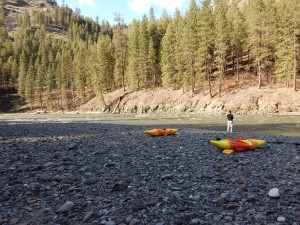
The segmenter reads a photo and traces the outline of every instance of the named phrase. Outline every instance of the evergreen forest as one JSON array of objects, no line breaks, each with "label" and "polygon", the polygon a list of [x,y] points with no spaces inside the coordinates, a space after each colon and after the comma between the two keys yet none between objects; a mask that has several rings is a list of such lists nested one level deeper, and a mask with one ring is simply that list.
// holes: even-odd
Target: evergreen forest
[{"label": "evergreen forest", "polygon": [[[104,100],[103,94],[119,89],[126,91],[152,91],[156,88],[181,89],[192,94],[205,90],[213,98],[222,94],[224,83],[234,80],[242,88],[244,79],[248,76],[256,80],[257,87],[261,88],[275,82],[297,91],[300,54],[299,48],[300,40],[300,0],[250,0],[242,5],[224,0],[203,0],[199,1],[191,0],[187,12],[176,11],[173,15],[168,15],[166,11],[157,19],[153,8],[149,8],[149,14],[125,24],[121,14],[115,14],[115,24],[83,17],[79,10],[72,11],[66,4],[60,7],[54,2],[53,7],[31,13],[26,12],[17,18],[18,29],[11,34],[5,25],[9,12],[5,7],[5,3],[0,5],[0,88],[15,91],[30,109],[62,110],[73,110],[96,96],[99,106],[105,110],[107,106]],[[59,37],[50,32],[50,27],[59,29],[65,34]],[[217,95],[212,90],[218,90]]]}]

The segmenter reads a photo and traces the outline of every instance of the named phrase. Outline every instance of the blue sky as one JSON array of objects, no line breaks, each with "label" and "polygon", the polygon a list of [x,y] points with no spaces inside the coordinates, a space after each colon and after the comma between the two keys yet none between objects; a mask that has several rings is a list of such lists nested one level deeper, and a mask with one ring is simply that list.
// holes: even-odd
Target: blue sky
[{"label": "blue sky", "polygon": [[[74,10],[77,8],[81,10],[81,15],[95,19],[98,15],[99,21],[106,20],[113,25],[114,21],[114,17],[115,13],[121,14],[123,17],[126,24],[130,24],[133,19],[141,19],[144,14],[149,15],[149,10],[151,6],[153,7],[155,16],[158,20],[162,14],[163,10],[166,9],[169,15],[173,17],[176,6],[180,10],[181,14],[185,13],[189,6],[190,0],[64,0],[64,3],[70,8]],[[63,0],[56,0],[59,6],[61,5]]]}]

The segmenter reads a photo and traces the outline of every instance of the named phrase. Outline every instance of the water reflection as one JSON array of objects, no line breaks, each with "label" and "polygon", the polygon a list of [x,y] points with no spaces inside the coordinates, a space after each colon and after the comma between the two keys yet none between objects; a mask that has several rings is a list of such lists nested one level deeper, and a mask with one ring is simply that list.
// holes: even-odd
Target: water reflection
[{"label": "water reflection", "polygon": [[[214,115],[210,116],[190,115],[142,114],[117,114],[83,113],[68,113],[64,114],[0,114],[0,121],[45,121],[52,122],[50,121],[59,122],[84,122],[107,123],[118,124],[151,126],[164,127],[191,127],[201,129],[220,131],[226,131],[226,116]],[[234,122],[234,132],[240,132],[259,133],[267,135],[300,136],[300,116],[256,115],[250,115],[244,116],[236,114]]]}]

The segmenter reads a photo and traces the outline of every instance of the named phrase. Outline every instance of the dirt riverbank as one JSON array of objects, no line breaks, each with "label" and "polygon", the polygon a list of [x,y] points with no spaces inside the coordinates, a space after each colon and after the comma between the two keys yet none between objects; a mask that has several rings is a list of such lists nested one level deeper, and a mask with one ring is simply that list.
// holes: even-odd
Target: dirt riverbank
[{"label": "dirt riverbank", "polygon": [[[181,90],[176,90],[156,89],[151,92],[142,91],[134,92],[124,92],[120,90],[107,94],[104,96],[106,103],[109,107],[110,112],[123,113],[155,113],[184,114],[223,114],[230,110],[237,114],[268,114],[291,115],[300,115],[300,95],[299,91],[294,91],[290,88],[265,88],[259,89],[256,87],[249,87],[245,89],[235,89],[233,90],[227,89],[228,91],[221,94],[221,96],[216,95],[212,98],[205,92],[199,92],[193,96],[189,93],[185,93]],[[82,111],[102,111],[97,105],[96,99],[93,99],[79,109]]]}]

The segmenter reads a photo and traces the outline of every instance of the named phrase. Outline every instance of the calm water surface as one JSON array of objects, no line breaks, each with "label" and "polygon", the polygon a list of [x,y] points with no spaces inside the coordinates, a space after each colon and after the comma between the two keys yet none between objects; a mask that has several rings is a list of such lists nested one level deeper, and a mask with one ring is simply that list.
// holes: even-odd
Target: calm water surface
[{"label": "calm water surface", "polygon": [[[105,123],[131,125],[155,126],[163,128],[170,127],[178,128],[179,127],[191,127],[201,129],[220,131],[226,131],[226,115],[220,116],[210,116],[188,115],[179,115],[137,114],[111,114],[89,113],[79,113],[81,114],[70,113],[66,114],[0,114],[0,121],[8,121],[12,122],[23,121],[29,122],[31,121],[40,122],[44,121],[67,122],[80,122]],[[279,135],[300,137],[300,116],[256,115],[250,115],[246,116],[242,115],[235,115],[234,126],[234,132],[243,132],[256,133],[268,135]]]}]

